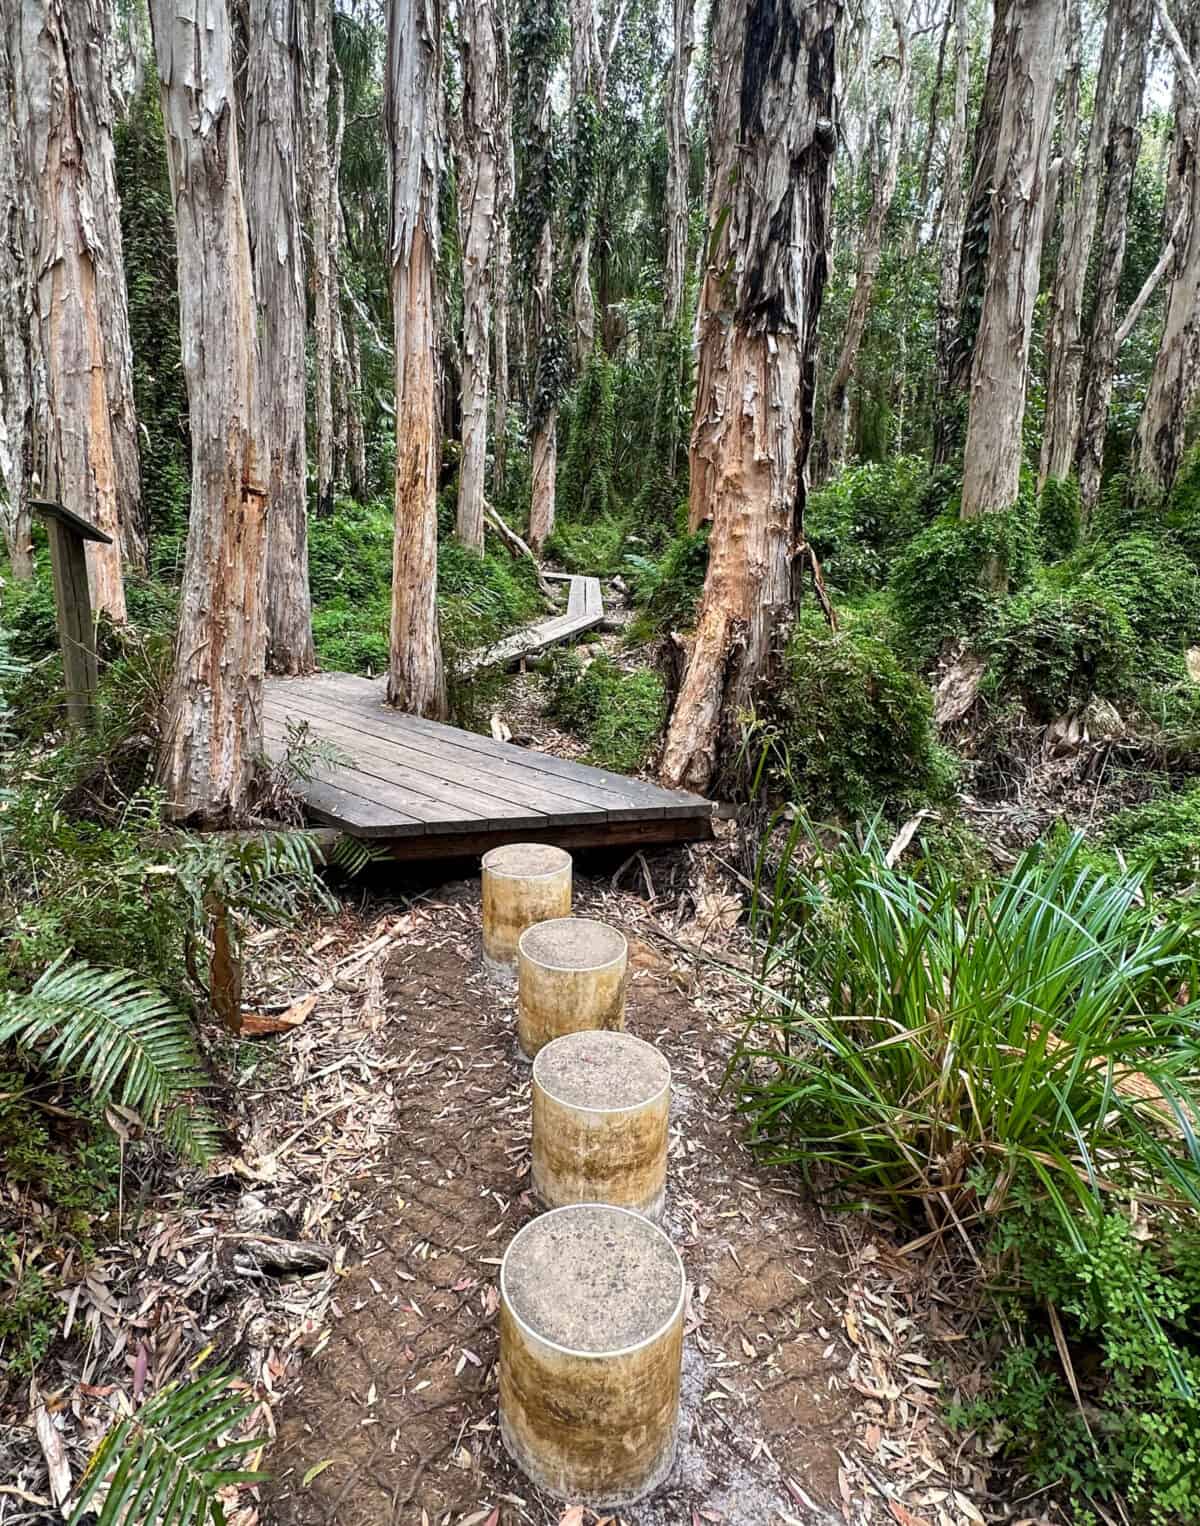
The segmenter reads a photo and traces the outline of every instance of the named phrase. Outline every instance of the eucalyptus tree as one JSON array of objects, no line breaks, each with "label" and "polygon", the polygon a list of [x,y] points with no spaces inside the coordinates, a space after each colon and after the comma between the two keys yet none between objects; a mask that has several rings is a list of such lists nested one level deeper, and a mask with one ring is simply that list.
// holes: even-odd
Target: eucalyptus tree
[{"label": "eucalyptus tree", "polygon": [[168,692],[159,776],[174,818],[220,824],[243,815],[250,802],[255,764],[261,749],[261,709],[265,646],[265,559],[268,458],[264,449],[252,272],[240,167],[241,155],[230,25],[225,0],[151,0],[150,13],[176,219],[181,349],[188,394],[192,451],[191,508],[172,678]]},{"label": "eucalyptus tree", "polygon": [[793,566],[801,545],[805,466],[811,441],[817,324],[825,282],[833,158],[836,144],[835,74],[840,0],[782,0],[773,26],[765,26],[761,0],[730,0],[714,13],[711,66],[716,96],[712,124],[708,254],[701,298],[699,374],[690,458],[690,520],[693,527],[711,517],[709,560],[697,625],[668,727],[661,772],[669,783],[706,789],[764,679],[793,606]]},{"label": "eucalyptus tree", "polygon": [[1090,515],[1099,499],[1116,359],[1117,304],[1125,261],[1131,191],[1141,144],[1141,123],[1148,68],[1152,25],[1153,0],[1125,0],[1121,18],[1124,42],[1119,85],[1109,126],[1109,141],[1105,158],[1104,211],[1094,283],[1091,320],[1085,363],[1085,387],[1080,427],[1078,469],[1081,503],[1085,515]]},{"label": "eucalyptus tree", "polygon": [[439,0],[388,0],[385,116],[390,156],[391,218],[391,287],[393,311],[396,409],[395,512],[388,701],[410,712],[440,719],[446,712],[446,696],[437,619],[437,477],[440,453],[437,320],[434,282],[439,252],[438,192],[442,163],[440,126],[442,13]]},{"label": "eucalyptus tree", "polygon": [[334,487],[334,446],[335,432],[333,388],[338,282],[335,241],[339,226],[336,170],[339,156],[331,146],[329,124],[332,76],[336,65],[332,45],[333,0],[306,0],[311,7],[308,19],[308,77],[305,83],[305,144],[307,163],[307,207],[312,256],[310,276],[313,311],[314,378],[314,417],[316,453],[317,512],[325,515],[332,510]]},{"label": "eucalyptus tree", "polygon": [[961,251],[966,203],[964,180],[967,140],[968,99],[970,84],[970,44],[967,0],[951,0],[947,23],[953,25],[955,66],[953,103],[943,169],[939,240],[938,282],[934,342],[937,398],[949,396],[951,358],[958,301]]},{"label": "eucalyptus tree", "polygon": [[687,94],[694,39],[694,0],[672,0],[672,50],[667,80],[665,105],[667,148],[665,207],[664,325],[669,331],[677,325],[683,305],[688,247],[689,215],[690,140],[687,117]]},{"label": "eucalyptus tree", "polygon": [[498,207],[494,244],[492,286],[495,303],[493,354],[494,391],[493,410],[493,492],[498,498],[505,486],[510,380],[509,357],[509,318],[511,302],[511,216],[516,180],[513,126],[512,75],[508,20],[508,0],[494,0],[496,22],[499,159]]},{"label": "eucalyptus tree", "polygon": [[1018,500],[1032,325],[1039,288],[1039,272],[1046,196],[1045,189],[1060,42],[1063,30],[1063,0],[1011,0],[1007,14],[997,8],[997,24],[1004,26],[1004,36],[993,40],[993,52],[1004,49],[1005,75],[997,119],[991,222],[979,324],[974,348],[963,469],[962,518],[1010,508]]},{"label": "eucalyptus tree", "polygon": [[20,71],[19,117],[23,154],[22,180],[29,198],[28,255],[39,380],[44,387],[39,454],[45,464],[44,496],[57,498],[109,535],[112,543],[89,542],[86,557],[93,608],[121,622],[126,617],[121,553],[144,560],[140,481],[121,232],[115,179],[107,47],[109,20],[103,0],[43,0],[20,6],[14,31]]},{"label": "eucalyptus tree", "polygon": [[315,665],[308,572],[306,410],[306,312],[300,200],[304,174],[302,68],[304,45],[303,0],[250,0],[245,107],[247,212],[259,340],[262,347],[261,386],[268,459],[269,507],[266,586],[267,664],[273,671],[292,674],[310,672]]},{"label": "eucalyptus tree", "polygon": [[465,545],[483,552],[491,322],[493,307],[506,301],[506,292],[495,290],[497,228],[508,212],[504,203],[503,86],[495,0],[461,0],[462,103],[462,161],[459,172],[460,213],[463,275],[463,331],[461,375],[462,449],[457,512],[457,536]]},{"label": "eucalyptus tree", "polygon": [[1183,458],[1188,423],[1200,392],[1200,135],[1200,0],[1190,0],[1184,19],[1182,34],[1164,0],[1156,0],[1159,18],[1174,58],[1177,74],[1175,128],[1171,166],[1171,201],[1177,209],[1179,236],[1174,239],[1164,322],[1137,435],[1137,467],[1142,480],[1160,490],[1171,488]]}]

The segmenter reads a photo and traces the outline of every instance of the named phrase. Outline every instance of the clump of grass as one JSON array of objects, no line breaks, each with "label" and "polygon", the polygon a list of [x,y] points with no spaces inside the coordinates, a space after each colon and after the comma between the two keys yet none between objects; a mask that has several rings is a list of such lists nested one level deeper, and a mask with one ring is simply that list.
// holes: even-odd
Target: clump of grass
[{"label": "clump of grass", "polygon": [[660,675],[651,668],[624,670],[603,653],[587,663],[574,653],[557,657],[552,672],[551,712],[590,744],[587,761],[617,772],[633,774],[646,764],[665,723],[665,689]]}]

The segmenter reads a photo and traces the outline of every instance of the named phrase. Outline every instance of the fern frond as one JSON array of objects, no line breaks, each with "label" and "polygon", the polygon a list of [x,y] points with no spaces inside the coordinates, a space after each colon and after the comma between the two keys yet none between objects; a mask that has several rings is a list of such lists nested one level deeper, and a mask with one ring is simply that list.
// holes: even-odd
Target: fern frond
[{"label": "fern frond", "polygon": [[[85,962],[66,964],[66,954],[47,969],[28,993],[6,993],[0,1000],[0,1043],[13,1042],[39,1047],[40,1060],[57,1071],[83,1076],[98,1103],[116,1101],[153,1121],[182,1094],[205,1085],[187,1020],[161,993],[147,987],[128,971],[100,969]],[[191,1129],[187,1153],[203,1159],[205,1127]],[[185,1139],[189,1131],[177,1131]]]},{"label": "fern frond", "polygon": [[371,864],[386,861],[391,857],[387,851],[370,842],[342,834],[325,854],[324,860],[327,867],[335,868],[350,878],[354,878],[365,870]]},{"label": "fern frond", "polygon": [[111,1428],[90,1460],[69,1526],[74,1526],[95,1508],[90,1504],[106,1481],[108,1490],[98,1510],[98,1526],[137,1522],[137,1526],[223,1526],[224,1516],[216,1497],[218,1489],[229,1485],[261,1481],[266,1475],[229,1466],[258,1441],[235,1436],[254,1408],[229,1388],[229,1374],[220,1368],[209,1375],[168,1387],[134,1415],[123,1418]]}]

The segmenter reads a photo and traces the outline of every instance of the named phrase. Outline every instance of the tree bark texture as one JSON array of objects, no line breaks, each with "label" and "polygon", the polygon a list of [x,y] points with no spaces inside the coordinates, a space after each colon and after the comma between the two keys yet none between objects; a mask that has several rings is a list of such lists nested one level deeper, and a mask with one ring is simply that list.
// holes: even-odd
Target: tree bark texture
[{"label": "tree bark texture", "polygon": [[[42,495],[56,498],[112,537],[112,545],[88,542],[87,563],[92,609],[120,622],[126,619],[121,557],[127,516],[140,514],[127,318],[112,310],[126,301],[116,195],[106,63],[108,22],[96,0],[20,0],[20,35],[24,96],[25,169],[35,209],[28,249],[33,282],[38,346],[44,367],[47,480]],[[125,355],[110,358],[110,349],[124,334]],[[129,396],[115,397],[112,390],[123,378]]]},{"label": "tree bark texture", "polygon": [[669,330],[675,327],[682,311],[686,280],[689,222],[688,193],[690,174],[690,143],[687,119],[687,94],[694,39],[694,0],[672,0],[672,51],[666,90],[667,165],[665,195],[665,231],[664,326]]},{"label": "tree bark texture", "polygon": [[391,161],[391,278],[395,340],[396,420],[395,520],[388,701],[409,712],[440,719],[445,714],[446,700],[437,618],[437,475],[439,460],[437,345],[434,280],[438,249],[438,188],[442,150],[439,132],[442,16],[438,0],[389,0],[385,113]]},{"label": "tree bark texture", "polygon": [[939,280],[936,313],[935,347],[936,393],[943,406],[951,391],[951,374],[958,302],[961,251],[966,201],[964,174],[966,158],[968,100],[970,83],[970,60],[967,0],[953,0],[953,20],[955,36],[955,81],[953,107],[944,167],[940,236]]},{"label": "tree bark texture", "polygon": [[875,178],[871,205],[861,234],[855,283],[849,307],[840,350],[829,380],[822,427],[816,451],[815,470],[818,481],[827,478],[842,463],[845,453],[847,392],[855,370],[881,260],[884,231],[898,182],[901,154],[908,132],[912,79],[907,25],[902,6],[905,0],[898,0],[891,11],[896,40],[898,72],[892,107],[888,148],[881,172]]},{"label": "tree bark texture", "polygon": [[1085,370],[1086,380],[1080,430],[1078,465],[1081,506],[1085,518],[1091,515],[1099,499],[1116,359],[1117,302],[1125,260],[1131,191],[1141,144],[1141,126],[1152,26],[1152,0],[1126,0],[1121,21],[1125,42],[1117,99],[1110,126],[1104,161],[1105,201]]},{"label": "tree bark texture", "polygon": [[260,347],[260,383],[268,462],[268,503],[266,595],[267,664],[274,673],[310,673],[315,666],[308,570],[306,408],[306,312],[300,200],[304,174],[301,74],[304,42],[302,0],[250,0],[246,100],[247,136],[247,212]]},{"label": "tree bark texture", "polygon": [[265,649],[264,601],[268,462],[263,447],[252,273],[240,168],[229,20],[224,0],[153,0],[150,6],[177,231],[182,363],[188,388],[192,459],[191,507],[175,658],[159,772],[173,818],[215,824],[236,820],[247,808],[261,742],[261,707]]},{"label": "tree bark texture", "polygon": [[1008,16],[1007,67],[995,156],[996,173],[983,300],[971,374],[971,389],[963,469],[962,518],[1013,506],[1018,498],[1031,331],[1038,291],[1048,155],[1062,19],[1062,0],[1013,0]]},{"label": "tree bark texture", "polygon": [[576,368],[581,368],[594,347],[596,316],[591,283],[591,251],[595,197],[595,137],[598,130],[600,97],[602,93],[600,54],[593,0],[569,0],[571,42],[570,61],[570,116],[573,144],[572,178],[575,186],[572,197],[575,226],[572,231],[571,270],[573,323],[572,356]]},{"label": "tree bark texture", "polygon": [[502,123],[501,82],[494,0],[462,0],[462,114],[464,159],[460,174],[463,269],[463,339],[461,388],[462,448],[457,515],[457,538],[474,550],[483,551],[491,316],[497,297],[493,289],[495,245],[502,167],[498,134]]},{"label": "tree bark texture", "polygon": [[515,161],[513,137],[512,77],[506,0],[494,0],[497,51],[499,104],[496,130],[499,136],[500,158],[493,260],[492,289],[495,301],[495,317],[493,347],[494,397],[493,406],[493,466],[492,489],[495,500],[501,498],[505,482],[509,399],[510,393],[508,328],[511,294],[511,241],[510,216],[515,190]]},{"label": "tree bark texture", "polygon": [[313,0],[309,33],[309,77],[307,95],[306,143],[308,164],[309,216],[312,244],[311,284],[313,307],[314,371],[314,424],[316,436],[317,494],[316,512],[323,516],[332,512],[334,485],[334,434],[333,397],[334,333],[337,273],[333,258],[334,227],[331,212],[337,210],[330,193],[333,168],[329,137],[329,114],[332,44],[332,0]]},{"label": "tree bark texture", "polygon": [[27,107],[21,76],[21,61],[16,37],[8,26],[0,27],[0,515],[11,574],[24,581],[33,575],[29,497],[33,420],[30,313],[32,302],[25,238],[29,223],[30,197],[21,145],[21,127]]},{"label": "tree bark texture", "polygon": [[537,368],[534,385],[532,435],[531,501],[529,527],[529,542],[539,552],[554,529],[556,503],[557,423],[557,401],[552,384],[545,379],[554,362],[550,353],[555,337],[552,331],[553,311],[554,246],[551,220],[546,219],[539,244],[533,299],[534,313],[533,324],[537,345]]},{"label": "tree bark texture", "polygon": [[1193,0],[1183,38],[1188,55],[1179,60],[1173,167],[1184,219],[1171,271],[1163,328],[1137,436],[1137,472],[1146,483],[1167,492],[1173,484],[1185,451],[1188,422],[1200,391],[1200,162],[1200,97],[1194,61],[1200,52],[1200,4]]},{"label": "tree bark texture", "polygon": [[690,457],[690,521],[693,528],[711,516],[709,559],[697,627],[667,731],[661,772],[668,783],[706,789],[718,771],[720,758],[769,673],[792,608],[793,565],[802,533],[805,464],[811,441],[817,322],[826,278],[835,122],[836,32],[842,9],[839,0],[739,0],[717,9],[713,39],[713,75],[719,81],[711,144],[710,251],[701,297],[699,376]]},{"label": "tree bark texture", "polygon": [[1039,469],[1039,489],[1048,478],[1067,478],[1075,468],[1079,441],[1083,303],[1097,217],[1101,180],[1120,72],[1122,38],[1125,32],[1125,0],[1109,0],[1102,51],[1097,75],[1091,124],[1080,174],[1073,170],[1079,125],[1079,0],[1071,0],[1074,35],[1067,105],[1064,109],[1061,238],[1046,336],[1047,360],[1045,417]]}]

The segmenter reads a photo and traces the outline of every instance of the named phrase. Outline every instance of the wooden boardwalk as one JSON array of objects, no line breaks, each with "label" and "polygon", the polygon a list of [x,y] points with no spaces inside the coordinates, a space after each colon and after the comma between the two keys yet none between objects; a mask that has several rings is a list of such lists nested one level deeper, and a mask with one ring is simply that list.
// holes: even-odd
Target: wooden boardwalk
[{"label": "wooden boardwalk", "polygon": [[336,749],[336,761],[318,762],[313,778],[297,787],[309,815],[317,821],[381,843],[397,858],[418,859],[476,854],[502,842],[528,840],[583,847],[696,840],[711,836],[711,803],[701,797],[628,778],[405,714],[386,706],[383,682],[333,672],[302,678],[268,679],[265,686],[264,727],[267,756],[276,761],[286,754],[289,727],[307,726],[307,737]]},{"label": "wooden boardwalk", "polygon": [[547,578],[568,581],[570,585],[566,612],[518,630],[485,652],[479,660],[479,666],[499,665],[512,668],[525,658],[537,655],[552,646],[568,640],[600,624],[604,618],[600,581],[596,577],[551,573],[546,573]]}]

